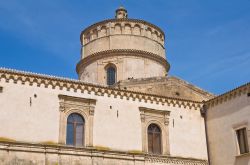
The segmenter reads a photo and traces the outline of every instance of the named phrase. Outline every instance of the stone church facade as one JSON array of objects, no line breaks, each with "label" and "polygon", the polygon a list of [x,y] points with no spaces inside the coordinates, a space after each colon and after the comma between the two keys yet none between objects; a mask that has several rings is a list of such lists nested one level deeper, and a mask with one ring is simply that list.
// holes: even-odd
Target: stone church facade
[{"label": "stone church facade", "polygon": [[[249,83],[218,97],[176,77],[167,76],[170,66],[166,59],[164,43],[166,34],[158,27],[145,21],[127,18],[127,10],[121,7],[116,10],[115,19],[105,20],[92,25],[83,30],[80,36],[80,40],[82,45],[81,58],[76,68],[80,80],[63,78],[2,68],[0,72],[0,164],[7,165],[17,164],[42,165],[75,165],[79,164],[100,165],[156,165],[160,164],[173,165],[181,164],[188,165],[224,164],[225,160],[230,164],[249,162],[248,146],[241,142],[237,144],[237,135],[250,142],[249,123],[249,94],[250,90]],[[237,134],[230,139],[233,146],[228,145],[226,140],[220,143],[222,137],[226,136],[228,129],[232,125]],[[233,159],[224,159],[218,156],[221,151]],[[241,104],[242,113],[238,114],[237,106]],[[222,113],[224,109],[232,108],[230,112]],[[229,116],[235,111],[235,117]],[[223,116],[217,121],[216,116]],[[246,131],[242,130],[238,130],[246,127]],[[231,147],[229,153],[227,146]],[[239,152],[238,156],[235,152]]]}]

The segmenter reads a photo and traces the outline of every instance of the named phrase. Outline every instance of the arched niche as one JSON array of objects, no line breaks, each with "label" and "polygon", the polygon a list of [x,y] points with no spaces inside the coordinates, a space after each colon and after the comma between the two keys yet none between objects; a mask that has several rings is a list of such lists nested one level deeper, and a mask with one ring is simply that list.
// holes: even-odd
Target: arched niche
[{"label": "arched niche", "polygon": [[146,30],[146,37],[151,38],[152,34],[152,29],[148,27]]},{"label": "arched niche", "polygon": [[107,30],[106,26],[102,26],[100,29],[98,36],[101,37],[103,37],[107,35]]},{"label": "arched niche", "polygon": [[124,34],[131,34],[131,25],[129,24],[125,24],[124,29]]},{"label": "arched niche", "polygon": [[97,29],[94,29],[92,35],[92,39],[97,39],[98,38],[98,34]]},{"label": "arched niche", "polygon": [[136,24],[133,29],[133,34],[136,35],[141,35],[141,29],[140,25]]},{"label": "arched niche", "polygon": [[114,34],[121,34],[122,32],[121,24],[117,23],[119,24],[115,24],[114,29]]}]

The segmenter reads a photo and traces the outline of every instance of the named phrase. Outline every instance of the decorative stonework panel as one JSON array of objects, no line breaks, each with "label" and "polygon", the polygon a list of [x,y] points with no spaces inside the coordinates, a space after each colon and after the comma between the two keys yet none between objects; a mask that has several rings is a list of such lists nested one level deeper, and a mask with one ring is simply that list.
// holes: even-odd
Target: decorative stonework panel
[{"label": "decorative stonework panel", "polygon": [[152,165],[156,164],[169,165],[180,165],[178,164],[185,165],[206,165],[209,163],[205,160],[191,159],[193,158],[187,159],[181,158],[175,157],[177,158],[165,157],[150,156],[146,156],[145,158],[145,162],[147,162],[144,164]]},{"label": "decorative stonework panel", "polygon": [[164,155],[168,155],[170,154],[169,147],[169,121],[170,111],[152,109],[144,107],[139,107],[141,117],[142,131],[142,149],[144,152],[148,152],[148,144],[147,129],[149,125],[154,123],[160,127],[162,132],[161,135],[161,142],[162,154]]},{"label": "decorative stonework panel", "polygon": [[62,144],[66,144],[66,133],[67,119],[69,115],[73,113],[77,113],[81,115],[84,118],[85,122],[84,142],[84,143],[86,147],[93,146],[93,124],[94,110],[96,102],[96,100],[69,96],[63,95],[58,95],[60,107],[59,105],[60,115],[60,122],[59,139],[59,143]]}]

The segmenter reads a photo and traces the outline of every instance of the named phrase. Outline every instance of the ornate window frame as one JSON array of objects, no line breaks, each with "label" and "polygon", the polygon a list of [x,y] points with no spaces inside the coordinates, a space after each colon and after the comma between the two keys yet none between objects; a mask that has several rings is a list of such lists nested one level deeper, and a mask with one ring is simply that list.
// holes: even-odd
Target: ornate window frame
[{"label": "ornate window frame", "polygon": [[164,155],[168,155],[170,154],[169,137],[169,121],[170,111],[153,109],[144,107],[139,107],[140,115],[141,119],[142,137],[142,151],[148,153],[148,132],[147,134],[148,126],[151,124],[155,124],[159,126],[162,132],[161,133],[161,153]]},{"label": "ornate window frame", "polygon": [[66,145],[66,137],[67,119],[69,115],[73,113],[77,113],[81,115],[84,119],[85,120],[84,139],[84,147],[92,147],[93,145],[93,122],[94,112],[96,101],[95,99],[91,99],[76,97],[64,95],[58,95],[59,101],[60,120],[59,127],[59,143],[62,144]]}]

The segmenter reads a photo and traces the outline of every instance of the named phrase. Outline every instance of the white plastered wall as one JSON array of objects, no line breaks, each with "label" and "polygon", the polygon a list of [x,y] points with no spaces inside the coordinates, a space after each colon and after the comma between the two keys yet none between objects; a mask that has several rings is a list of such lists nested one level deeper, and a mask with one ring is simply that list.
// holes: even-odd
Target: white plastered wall
[{"label": "white plastered wall", "polygon": [[[51,85],[47,88],[43,87],[43,84],[41,87],[31,86],[28,84],[22,85],[19,81],[16,85],[11,80],[8,84],[0,80],[0,86],[3,86],[3,91],[0,95],[0,120],[1,124],[0,129],[0,137],[10,138],[19,141],[39,143],[49,141],[58,142],[59,137],[59,105],[58,94],[62,94],[72,96],[85,98],[96,99],[96,103],[94,115],[93,132],[93,142],[94,146],[98,146],[107,147],[111,149],[123,151],[138,150],[142,150],[141,123],[139,107],[145,107],[155,109],[170,111],[169,130],[170,156],[176,156],[203,159],[206,159],[206,150],[204,126],[203,120],[198,110],[182,108],[147,102],[129,99],[128,101],[126,97],[122,99],[119,97],[115,98],[111,95],[109,98],[107,95],[101,96],[94,95],[93,93],[89,94],[86,92],[82,93],[78,90],[77,92],[56,89],[51,89]],[[30,98],[31,97],[32,103],[30,106]],[[36,94],[36,99],[34,96]]]},{"label": "white plastered wall", "polygon": [[[237,140],[235,131],[237,128],[246,127],[248,131],[248,142],[250,142],[250,98],[246,94],[242,94],[242,95],[232,99],[208,109],[207,114],[208,135],[210,155],[212,165],[225,164],[231,165],[246,164],[250,164],[250,155],[241,157],[237,148]],[[244,159],[244,162],[240,162],[240,161]]]}]

